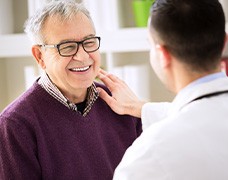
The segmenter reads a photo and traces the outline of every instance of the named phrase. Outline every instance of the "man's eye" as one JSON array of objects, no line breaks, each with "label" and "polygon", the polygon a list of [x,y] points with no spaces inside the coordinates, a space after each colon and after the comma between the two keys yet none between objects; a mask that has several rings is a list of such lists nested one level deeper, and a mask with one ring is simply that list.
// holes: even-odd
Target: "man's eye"
[{"label": "man's eye", "polygon": [[96,41],[92,40],[90,41],[86,41],[82,44],[86,47],[90,47],[95,45],[96,43]]},{"label": "man's eye", "polygon": [[65,52],[69,52],[73,51],[78,47],[74,44],[75,45],[71,44],[73,45],[68,45],[62,46],[60,47],[60,51]]}]

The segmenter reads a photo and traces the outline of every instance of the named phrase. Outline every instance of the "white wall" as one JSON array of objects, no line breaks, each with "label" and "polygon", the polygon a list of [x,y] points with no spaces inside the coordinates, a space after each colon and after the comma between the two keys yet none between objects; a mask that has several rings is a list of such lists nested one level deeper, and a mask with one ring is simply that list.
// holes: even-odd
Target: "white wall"
[{"label": "white wall", "polygon": [[5,64],[5,60],[1,59],[0,60],[0,113],[1,111],[5,106],[6,105],[5,103],[7,99],[7,88],[5,84],[6,81],[5,74],[6,73],[5,68],[6,67]]},{"label": "white wall", "polygon": [[7,59],[5,63],[6,71],[7,90],[7,103],[9,103],[12,101],[22,93],[24,92],[25,88],[25,79],[24,68],[29,65],[32,66],[37,67],[36,61],[32,58],[26,57],[23,57],[19,58],[15,58]]}]

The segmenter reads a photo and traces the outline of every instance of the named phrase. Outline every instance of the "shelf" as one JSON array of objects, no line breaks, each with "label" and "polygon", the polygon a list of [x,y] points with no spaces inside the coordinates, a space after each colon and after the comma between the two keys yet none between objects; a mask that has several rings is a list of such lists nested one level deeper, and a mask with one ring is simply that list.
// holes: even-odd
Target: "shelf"
[{"label": "shelf", "polygon": [[[97,35],[102,37],[101,38],[101,47],[100,49],[101,53],[110,53],[137,52],[146,52],[150,50],[150,47],[148,39],[148,32],[147,28],[123,28],[118,30],[112,31],[108,31],[98,32]],[[0,35],[0,43],[1,41],[2,45],[0,48],[0,58],[31,56],[32,56],[31,51],[31,44],[26,34],[11,34],[7,35]],[[224,51],[224,56],[228,56],[228,44],[227,44]],[[226,31],[228,34],[228,22],[226,25]]]},{"label": "shelf", "polygon": [[32,56],[31,51],[31,44],[29,40],[25,34],[11,34],[9,35],[0,35],[0,41],[2,45],[0,47],[0,58],[4,58],[17,57]]},{"label": "shelf", "polygon": [[[102,37],[101,44],[101,53],[112,52],[134,52],[149,51],[149,44],[147,39],[147,35],[148,33],[146,28],[128,28],[124,29],[121,29],[117,31],[108,31],[97,34]],[[27,56],[31,56],[31,44],[26,34],[14,34],[10,35],[6,35],[0,36],[0,41],[3,45],[0,48],[0,58],[17,57]]]},{"label": "shelf", "polygon": [[149,51],[150,48],[149,43],[147,36],[148,36],[148,32],[147,28],[125,28],[115,31],[108,31],[101,33],[102,40],[100,41],[102,42],[101,47],[101,52],[115,52],[113,53],[120,52],[136,52]]}]

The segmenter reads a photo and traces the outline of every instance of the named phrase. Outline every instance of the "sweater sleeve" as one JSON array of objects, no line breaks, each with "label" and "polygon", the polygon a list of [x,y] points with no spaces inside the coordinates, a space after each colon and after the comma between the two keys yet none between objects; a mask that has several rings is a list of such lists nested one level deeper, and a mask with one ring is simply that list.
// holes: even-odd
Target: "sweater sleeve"
[{"label": "sweater sleeve", "polygon": [[142,118],[142,124],[143,130],[144,130],[152,124],[155,123],[160,120],[164,119],[167,115],[169,109],[171,105],[171,103],[166,102],[163,102],[159,103],[147,103],[143,105],[142,110],[141,116]]},{"label": "sweater sleeve", "polygon": [[41,172],[35,149],[35,136],[32,132],[31,127],[30,129],[29,123],[20,119],[22,121],[18,121],[18,119],[8,119],[2,115],[0,115],[0,138],[1,136],[0,145],[0,179],[2,180],[15,179],[20,180],[31,179],[35,180],[37,179],[41,179]]},{"label": "sweater sleeve", "polygon": [[139,137],[141,135],[142,131],[142,123],[141,119],[137,118],[135,118],[136,126],[137,137]]}]

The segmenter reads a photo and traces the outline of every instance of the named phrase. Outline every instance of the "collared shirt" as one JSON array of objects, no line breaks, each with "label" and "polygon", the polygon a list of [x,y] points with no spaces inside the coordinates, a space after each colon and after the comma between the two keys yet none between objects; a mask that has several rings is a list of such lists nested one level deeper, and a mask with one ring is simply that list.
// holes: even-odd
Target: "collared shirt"
[{"label": "collared shirt", "polygon": [[[46,73],[44,73],[40,78],[38,81],[38,82],[47,92],[61,103],[73,111],[75,111],[81,113],[77,108],[77,104],[75,104],[69,101],[69,99],[62,94],[62,93],[57,87],[50,79]],[[97,90],[96,89],[96,85],[93,83],[87,90],[86,105],[84,110],[82,114],[84,117],[88,114],[92,107],[92,106],[98,97],[99,95]]]},{"label": "collared shirt", "polygon": [[222,72],[217,72],[219,73],[215,73],[207,75],[196,80],[192,82],[181,90],[175,98],[175,99],[182,94],[192,90],[196,86],[200,84],[207,83],[211,81],[215,80],[219,78],[223,78],[227,76]]}]

